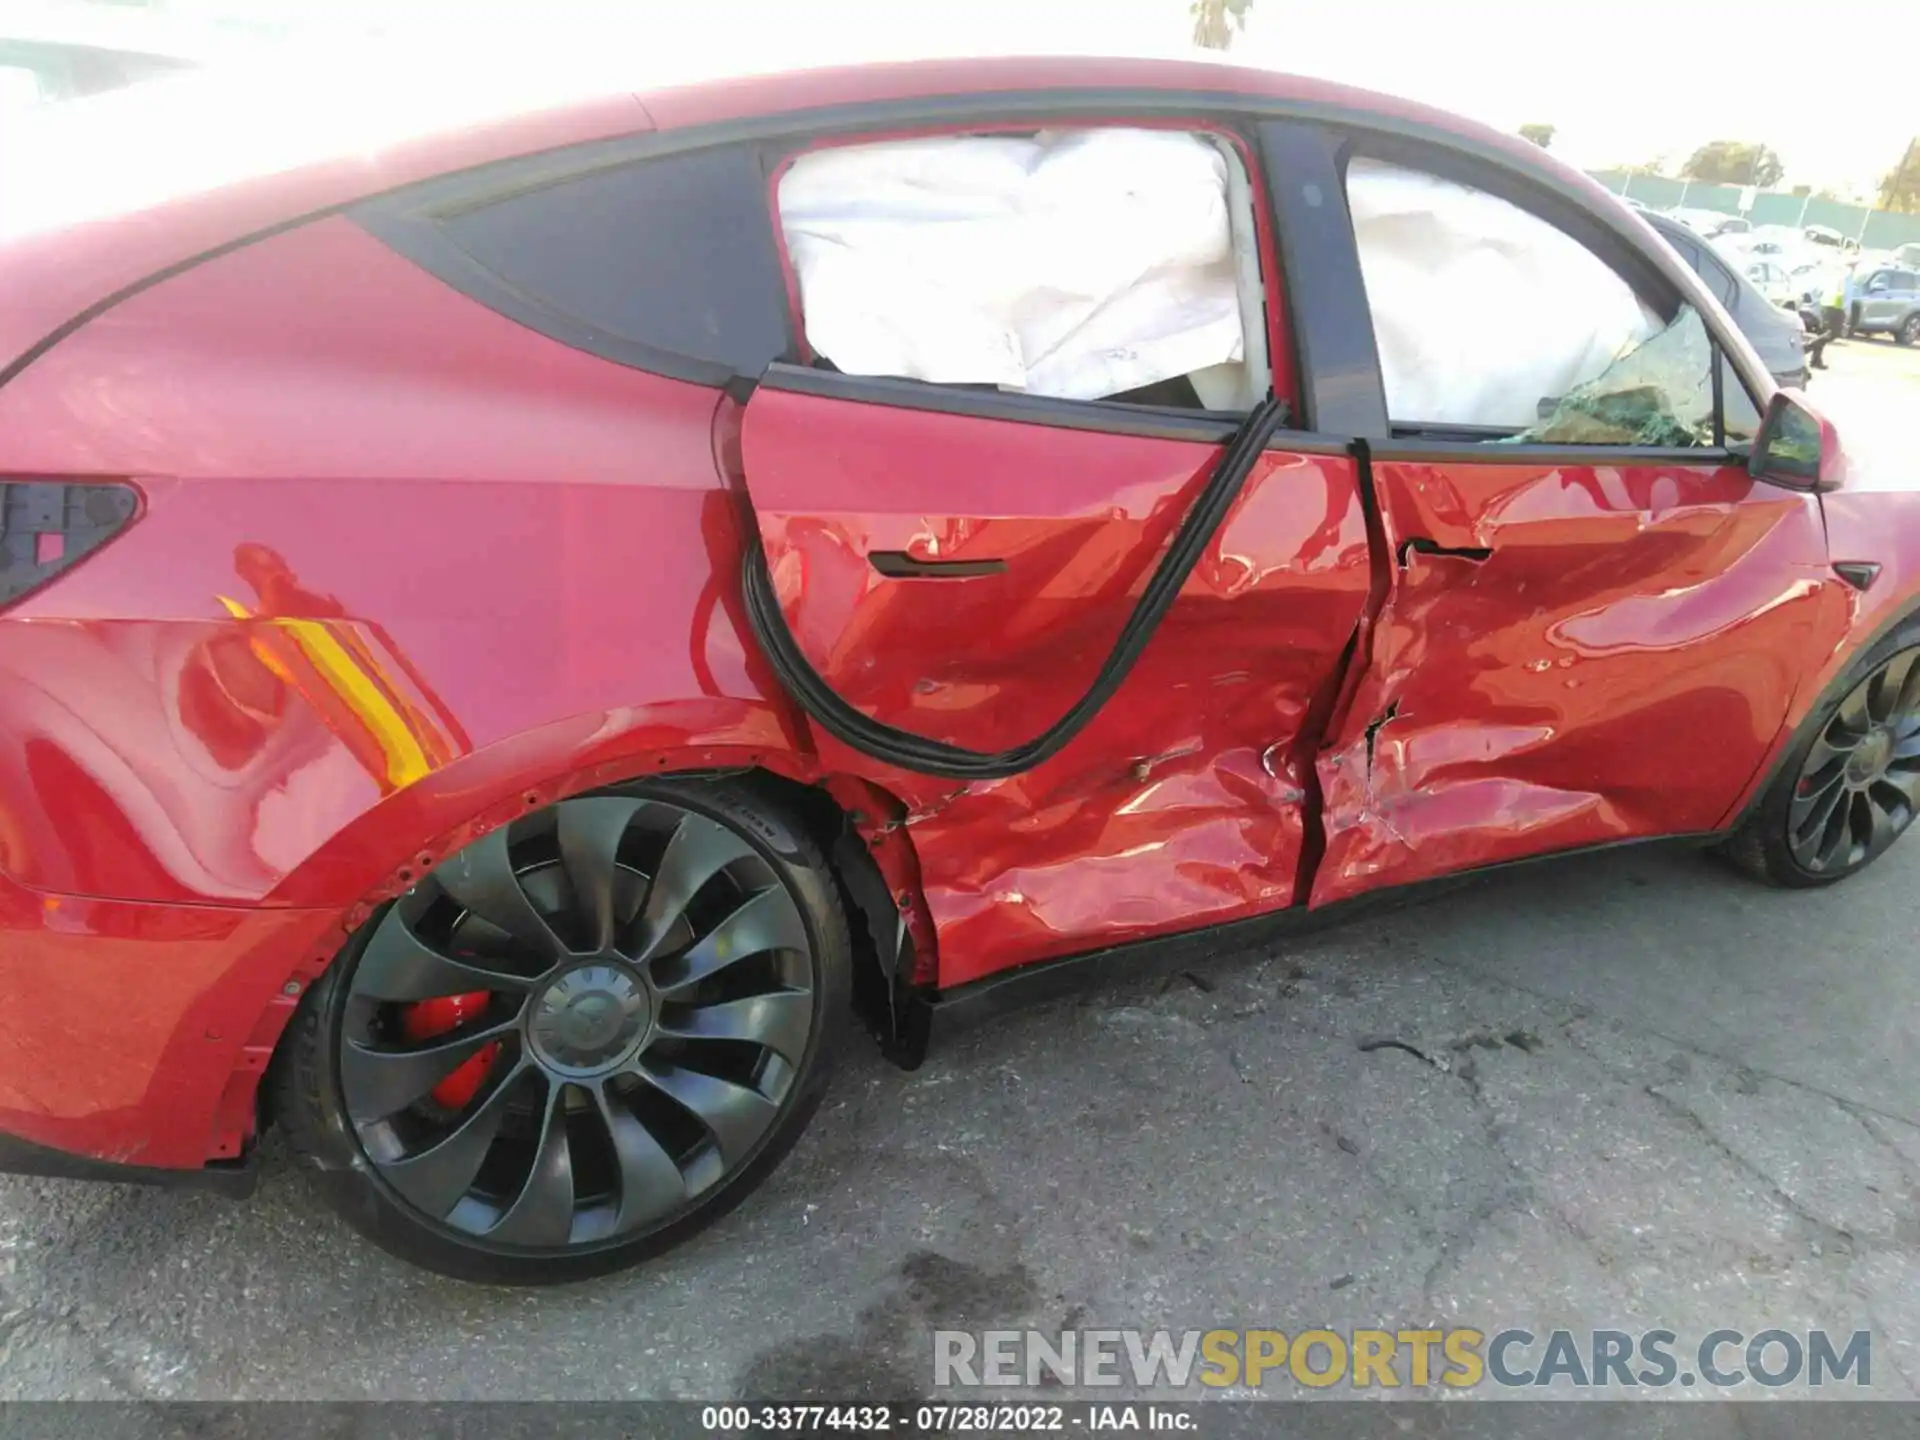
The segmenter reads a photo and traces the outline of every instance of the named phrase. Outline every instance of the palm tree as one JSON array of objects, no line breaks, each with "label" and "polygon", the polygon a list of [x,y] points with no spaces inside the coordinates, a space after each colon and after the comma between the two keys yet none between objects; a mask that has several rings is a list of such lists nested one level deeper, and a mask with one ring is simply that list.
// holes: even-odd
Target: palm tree
[{"label": "palm tree", "polygon": [[1195,44],[1210,49],[1225,50],[1230,48],[1235,33],[1244,29],[1253,0],[1191,0],[1190,12],[1194,20],[1193,39]]}]

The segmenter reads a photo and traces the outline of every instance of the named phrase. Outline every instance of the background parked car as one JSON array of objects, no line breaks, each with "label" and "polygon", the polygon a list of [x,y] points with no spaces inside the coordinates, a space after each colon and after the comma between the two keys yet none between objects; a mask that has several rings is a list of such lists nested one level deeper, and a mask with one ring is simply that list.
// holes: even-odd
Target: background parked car
[{"label": "background parked car", "polygon": [[1801,232],[1806,241],[1814,245],[1841,251],[1857,251],[1859,247],[1856,241],[1829,227],[1818,225],[1807,225]]},{"label": "background parked car", "polygon": [[[1777,383],[1789,387],[1805,387],[1809,378],[1804,324],[1796,310],[1783,309],[1689,227],[1667,215],[1648,213],[1643,217],[1711,289],[1753,345]],[[1779,267],[1766,260],[1749,262],[1778,272]]]},{"label": "background parked car", "polygon": [[1901,345],[1920,345],[1920,272],[1888,267],[1872,271],[1858,288],[1851,312],[1851,329],[1856,334],[1888,333]]},{"label": "background parked car", "polygon": [[1677,221],[1702,238],[1714,239],[1723,235],[1746,234],[1752,229],[1749,222],[1740,217],[1709,210],[1689,208],[1677,208],[1667,213]]},{"label": "background parked car", "polygon": [[1769,303],[1776,306],[1790,307],[1796,296],[1791,275],[1787,269],[1772,260],[1756,259],[1744,266],[1741,272]]}]

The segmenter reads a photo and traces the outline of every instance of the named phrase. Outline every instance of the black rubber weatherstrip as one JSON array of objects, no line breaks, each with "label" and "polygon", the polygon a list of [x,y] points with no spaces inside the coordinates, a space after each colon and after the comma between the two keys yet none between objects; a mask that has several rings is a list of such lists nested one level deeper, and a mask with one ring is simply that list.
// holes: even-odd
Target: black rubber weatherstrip
[{"label": "black rubber weatherstrip", "polygon": [[997,752],[975,751],[883,724],[860,712],[837,694],[804,656],[782,614],[757,528],[751,533],[743,566],[743,590],[749,627],[782,683],[812,721],[850,747],[893,766],[917,773],[968,780],[996,780],[1028,771],[1060,751],[1096,716],[1118,689],[1159,626],[1223,520],[1272,434],[1288,421],[1286,403],[1269,394],[1235,432],[1209,479],[1186,513],[1168,549],[1087,692],[1054,723],[1027,743]]}]

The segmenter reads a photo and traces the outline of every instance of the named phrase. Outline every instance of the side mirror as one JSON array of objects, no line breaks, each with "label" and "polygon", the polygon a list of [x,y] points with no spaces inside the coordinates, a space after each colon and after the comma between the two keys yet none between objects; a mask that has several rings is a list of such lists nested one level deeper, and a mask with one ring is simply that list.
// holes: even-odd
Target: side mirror
[{"label": "side mirror", "polygon": [[1771,398],[1751,452],[1747,470],[1756,479],[1800,490],[1829,491],[1840,488],[1844,480],[1845,462],[1837,431],[1832,424],[1792,391],[1777,391]]}]

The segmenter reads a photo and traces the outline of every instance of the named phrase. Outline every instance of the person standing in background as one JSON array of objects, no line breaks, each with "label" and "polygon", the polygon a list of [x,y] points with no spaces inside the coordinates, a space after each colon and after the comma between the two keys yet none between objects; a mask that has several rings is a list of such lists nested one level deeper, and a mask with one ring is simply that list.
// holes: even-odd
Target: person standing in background
[{"label": "person standing in background", "polygon": [[1825,369],[1824,352],[1829,343],[1844,336],[1848,326],[1848,310],[1852,297],[1854,262],[1838,267],[1823,300],[1822,309],[1822,332],[1812,343],[1809,354],[1812,368]]}]

